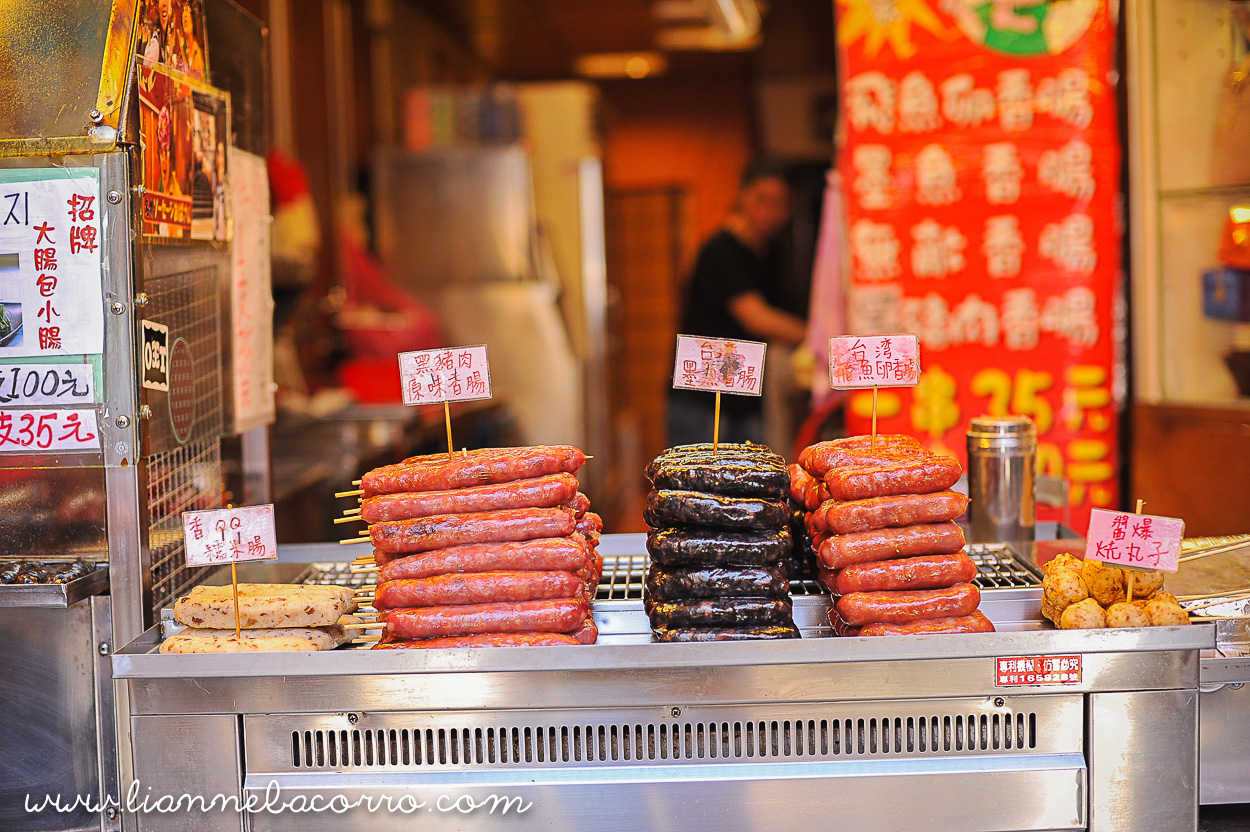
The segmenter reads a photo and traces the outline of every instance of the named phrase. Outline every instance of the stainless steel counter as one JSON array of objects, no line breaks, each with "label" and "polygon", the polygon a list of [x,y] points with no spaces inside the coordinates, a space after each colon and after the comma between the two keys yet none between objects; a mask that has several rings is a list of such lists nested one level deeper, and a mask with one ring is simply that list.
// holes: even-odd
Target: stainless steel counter
[{"label": "stainless steel counter", "polygon": [[[737,830],[797,828],[944,830],[1129,830],[1143,832],[1197,829],[1199,651],[1215,648],[1214,626],[1073,632],[1037,629],[1038,589],[987,590],[983,609],[1003,630],[995,634],[703,644],[644,644],[646,620],[638,600],[607,600],[595,603],[604,643],[589,647],[430,651],[341,650],[328,653],[224,656],[155,654],[160,632],[155,627],[113,657],[114,674],[129,690],[133,777],[154,795],[225,795],[260,804],[277,789],[271,808],[293,799],[351,802],[363,797],[420,802],[419,819],[401,811],[233,812],[129,815],[127,828],[198,830],[399,830],[420,823],[446,829],[485,829],[503,822],[521,828]],[[1006,686],[997,659],[1034,656],[1080,657],[1080,681]],[[457,811],[492,794],[530,805],[518,818]],[[796,615],[816,627],[822,597],[796,597]]]}]

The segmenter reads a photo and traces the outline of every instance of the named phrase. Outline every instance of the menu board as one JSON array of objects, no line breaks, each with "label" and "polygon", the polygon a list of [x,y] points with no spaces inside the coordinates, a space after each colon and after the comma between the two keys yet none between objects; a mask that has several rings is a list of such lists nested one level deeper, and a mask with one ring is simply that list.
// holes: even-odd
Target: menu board
[{"label": "menu board", "polygon": [[[1119,163],[1113,71],[1114,21],[1106,0],[1058,0],[1033,4],[918,0],[836,0],[847,134],[838,159],[845,191],[850,262],[849,329],[856,336],[914,331],[926,356],[925,371],[916,387],[880,392],[879,430],[917,435],[929,448],[963,458],[968,420],[983,415],[1029,415],[1037,425],[1041,472],[1069,479],[1074,525],[1083,530],[1092,507],[1117,503],[1117,409],[1122,383],[1117,366],[1120,246],[1116,215]],[[848,418],[852,432],[867,432],[871,392],[851,394]]]}]

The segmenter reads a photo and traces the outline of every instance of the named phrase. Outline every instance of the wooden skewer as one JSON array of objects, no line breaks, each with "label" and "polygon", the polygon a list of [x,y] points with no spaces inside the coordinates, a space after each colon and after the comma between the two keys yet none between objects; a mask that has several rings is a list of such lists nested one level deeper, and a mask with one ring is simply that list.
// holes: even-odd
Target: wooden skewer
[{"label": "wooden skewer", "polygon": [[369,573],[378,572],[379,568],[375,566],[364,566],[360,567],[353,567],[348,570],[352,573]]},{"label": "wooden skewer", "polygon": [[381,641],[381,636],[376,638],[360,638],[352,639],[350,643],[355,644],[375,644]]},{"label": "wooden skewer", "polygon": [[363,490],[357,489],[358,490],[353,490],[341,492],[336,492],[334,496],[338,498],[353,496],[363,495]]},{"label": "wooden skewer", "polygon": [[1238,590],[1179,597],[1177,601],[1189,601],[1214,599],[1216,603],[1220,603],[1224,601],[1232,601],[1250,598],[1250,589]]},{"label": "wooden skewer", "polygon": [[1188,612],[1193,612],[1205,609],[1225,603],[1233,602],[1250,601],[1250,591],[1235,597],[1229,595],[1220,599],[1216,599],[1194,607],[1186,608]]},{"label": "wooden skewer", "polygon": [[359,515],[363,509],[359,507],[353,508],[345,509],[343,513],[345,516],[350,515]]},{"label": "wooden skewer", "polygon": [[353,539],[345,539],[339,541],[340,545],[356,544],[361,543],[367,542],[366,538],[357,538]]},{"label": "wooden skewer", "polygon": [[359,480],[353,480],[351,484],[357,486],[361,485],[362,481],[362,480],[357,479]]},{"label": "wooden skewer", "polygon": [[364,519],[357,515],[347,516],[336,518],[333,521],[334,524],[341,524],[355,522],[362,522]]},{"label": "wooden skewer", "polygon": [[375,621],[371,622],[349,623],[341,626],[346,630],[357,630],[380,629],[384,628],[384,623]]}]

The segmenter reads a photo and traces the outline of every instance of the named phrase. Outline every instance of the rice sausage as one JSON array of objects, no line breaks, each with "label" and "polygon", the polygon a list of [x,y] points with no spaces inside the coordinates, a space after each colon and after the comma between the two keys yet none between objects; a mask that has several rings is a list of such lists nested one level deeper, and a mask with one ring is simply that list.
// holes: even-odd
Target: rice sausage
[{"label": "rice sausage", "polygon": [[927,494],[948,489],[956,483],[962,475],[962,468],[956,459],[935,455],[890,464],[836,468],[825,474],[824,481],[832,499],[844,501],[861,500],[876,497],[906,494]]},{"label": "rice sausage", "polygon": [[963,551],[952,554],[922,556],[856,564],[838,570],[834,587],[839,595],[860,592],[936,589],[973,581],[977,575],[977,566]]},{"label": "rice sausage", "polygon": [[801,637],[797,628],[793,626],[766,626],[728,629],[708,628],[681,628],[658,630],[653,633],[653,641],[658,643],[695,642],[796,639]]},{"label": "rice sausage", "polygon": [[653,563],[668,566],[722,566],[727,565],[756,566],[772,563],[789,554],[794,539],[786,528],[773,531],[725,531],[717,529],[684,528],[653,531],[647,537],[647,548]]},{"label": "rice sausage", "polygon": [[650,482],[663,465],[673,463],[690,463],[718,459],[760,460],[785,465],[781,456],[767,446],[749,443],[719,443],[714,454],[712,443],[702,443],[670,447],[652,460],[644,471],[646,477]]},{"label": "rice sausage", "polygon": [[440,459],[421,457],[417,463],[386,466],[367,472],[361,479],[361,490],[366,498],[380,494],[411,492],[440,491],[529,479],[561,473],[576,473],[586,461],[584,453],[571,445],[512,449],[492,449],[491,454],[483,453],[442,455]]},{"label": "rice sausage", "polygon": [[573,536],[512,542],[468,544],[397,557],[382,564],[378,574],[378,583],[403,579],[419,579],[454,573],[474,573],[498,571],[564,571],[575,572],[586,567],[592,560],[587,545]]},{"label": "rice sausage", "polygon": [[412,519],[441,514],[455,514],[504,509],[527,508],[548,508],[573,503],[579,494],[577,478],[571,474],[561,473],[532,479],[440,491],[383,494],[367,498],[362,503],[360,516],[367,523]]},{"label": "rice sausage", "polygon": [[380,614],[386,633],[397,639],[417,639],[447,636],[460,636],[489,633],[532,633],[536,632],[569,633],[578,630],[589,614],[589,605],[587,599],[560,599],[409,608],[388,610]]},{"label": "rice sausage", "polygon": [[453,573],[418,579],[402,579],[386,581],[377,586],[373,606],[378,610],[411,607],[423,607],[566,598],[584,597],[587,589],[585,581],[570,571],[492,571],[475,573]]},{"label": "rice sausage", "polygon": [[980,592],[972,583],[961,583],[948,588],[909,591],[860,592],[843,595],[837,602],[838,613],[849,625],[856,626],[878,623],[883,624],[905,624],[924,619],[945,618],[969,615],[977,609],[980,601]]},{"label": "rice sausage", "polygon": [[966,511],[969,501],[966,496],[954,491],[948,490],[930,494],[913,494],[886,496],[846,502],[831,500],[823,503],[809,515],[808,528],[810,533],[827,532],[842,534],[955,520]]},{"label": "rice sausage", "polygon": [[858,634],[865,637],[874,636],[890,636],[965,633],[995,632],[995,627],[985,615],[978,610],[968,615],[917,621],[904,624],[891,624],[877,623],[865,625]]},{"label": "rice sausage", "polygon": [[370,536],[376,549],[395,554],[409,554],[465,544],[518,541],[567,536],[573,533],[577,522],[572,511],[557,507],[498,510],[461,514],[435,515],[418,519],[377,523],[370,526]]},{"label": "rice sausage", "polygon": [[484,647],[577,645],[581,644],[575,637],[567,634],[541,632],[537,633],[516,632],[518,633],[488,633],[471,635],[410,640],[384,640],[374,645],[373,649],[435,649]]},{"label": "rice sausage", "polygon": [[874,530],[843,535],[830,535],[820,546],[817,559],[822,567],[836,569],[854,564],[879,561],[895,558],[934,554],[947,554],[960,551],[965,545],[964,531],[954,522],[910,526],[903,528]]},{"label": "rice sausage", "polygon": [[729,628],[778,625],[792,626],[792,604],[789,598],[781,599],[759,598],[731,598],[727,599],[703,599],[654,603],[649,611],[652,629],[709,628]]},{"label": "rice sausage", "polygon": [[783,528],[787,524],[789,512],[785,502],[746,497],[730,497],[686,491],[656,489],[650,492],[644,511],[644,520],[652,529],[677,525],[696,526],[709,526],[734,529],[751,528]]},{"label": "rice sausage", "polygon": [[751,460],[714,458],[689,462],[672,462],[661,465],[655,472],[652,482],[656,489],[693,491],[731,496],[755,497],[778,500],[783,499],[790,486],[790,477],[784,465],[760,459]]},{"label": "rice sausage", "polygon": [[751,596],[777,598],[788,596],[789,584],[784,567],[779,563],[773,566],[737,567],[667,567],[653,564],[648,572],[645,586],[648,598],[653,602],[702,598],[747,597]]}]

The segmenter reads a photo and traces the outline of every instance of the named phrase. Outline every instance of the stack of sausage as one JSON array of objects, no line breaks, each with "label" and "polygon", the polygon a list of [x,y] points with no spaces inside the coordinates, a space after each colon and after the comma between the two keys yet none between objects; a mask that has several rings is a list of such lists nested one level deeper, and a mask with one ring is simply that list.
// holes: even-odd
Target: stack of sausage
[{"label": "stack of sausage", "polygon": [[958,461],[927,451],[916,439],[899,435],[881,435],[874,440],[864,436],[819,443],[804,450],[798,460],[803,472],[795,475],[792,490],[806,495],[807,504],[818,503],[808,514],[806,526],[817,552],[821,582],[835,598],[830,620],[837,634],[870,636],[993,631],[993,625],[978,609],[981,594],[973,582],[977,567],[962,549],[966,538],[954,520],[966,511],[968,498],[950,489],[963,473]]},{"label": "stack of sausage", "polygon": [[576,474],[587,458],[572,446],[490,449],[415,457],[368,472],[362,479],[361,517],[367,522],[379,573],[374,602],[385,632],[378,648],[409,648],[589,644],[598,640],[589,605],[602,572],[602,559],[596,551],[602,523],[578,488]]},{"label": "stack of sausage", "polygon": [[679,446],[666,451],[650,463],[645,473],[653,485],[643,515],[651,530],[647,543],[650,559],[644,600],[657,642],[797,638],[789,595],[790,511],[786,501],[789,479],[783,459],[766,447],[752,444],[720,444],[715,454],[710,444]]}]

